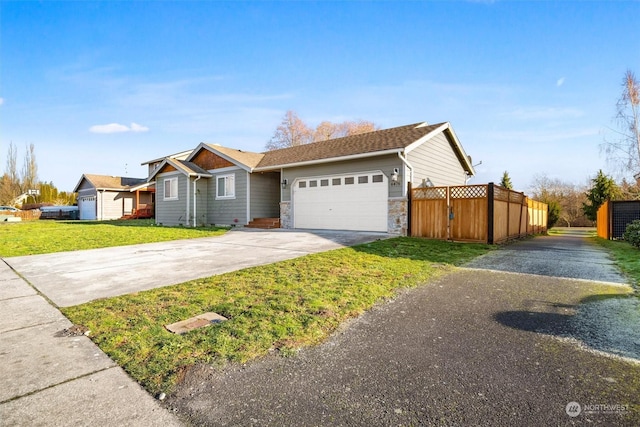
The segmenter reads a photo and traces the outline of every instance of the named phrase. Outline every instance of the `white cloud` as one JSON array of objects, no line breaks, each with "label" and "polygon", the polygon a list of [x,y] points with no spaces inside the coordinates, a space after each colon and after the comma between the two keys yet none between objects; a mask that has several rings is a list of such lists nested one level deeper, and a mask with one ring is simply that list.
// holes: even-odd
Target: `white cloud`
[{"label": "white cloud", "polygon": [[4,98],[1,98],[0,96],[0,105],[3,105],[4,103]]},{"label": "white cloud", "polygon": [[565,77],[562,77],[558,79],[556,83],[556,86],[559,87],[563,85],[565,81]]},{"label": "white cloud", "polygon": [[134,132],[146,132],[150,129],[148,127],[141,125],[132,122],[130,128],[131,131]]},{"label": "white cloud", "polygon": [[133,132],[146,132],[150,129],[145,126],[136,123],[132,123],[128,126],[116,123],[111,123],[104,125],[95,125],[90,127],[89,131],[93,133],[108,134],[116,133]]}]

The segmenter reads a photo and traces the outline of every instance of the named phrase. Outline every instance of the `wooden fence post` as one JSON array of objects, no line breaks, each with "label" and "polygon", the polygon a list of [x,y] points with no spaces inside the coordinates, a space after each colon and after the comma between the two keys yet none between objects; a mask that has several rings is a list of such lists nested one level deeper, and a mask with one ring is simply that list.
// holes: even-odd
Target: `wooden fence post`
[{"label": "wooden fence post", "polygon": [[487,244],[494,244],[494,182],[488,183],[487,192],[488,209],[487,212],[488,220],[487,227],[488,225],[487,236]]}]

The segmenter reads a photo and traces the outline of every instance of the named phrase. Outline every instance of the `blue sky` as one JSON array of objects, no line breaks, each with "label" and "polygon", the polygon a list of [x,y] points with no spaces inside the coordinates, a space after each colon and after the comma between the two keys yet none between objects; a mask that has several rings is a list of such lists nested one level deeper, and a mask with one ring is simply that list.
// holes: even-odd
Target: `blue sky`
[{"label": "blue sky", "polygon": [[71,191],[83,173],[145,177],[147,172],[139,163],[191,148],[203,141],[253,151],[262,151],[287,110],[293,110],[311,126],[325,120],[369,119],[384,128],[419,122],[450,121],[465,149],[479,165],[473,183],[498,182],[506,169],[517,189],[527,190],[537,173],[582,185],[601,168],[612,173],[598,147],[610,133],[623,75],[628,68],[640,74],[640,1],[577,2],[451,1],[232,2],[214,1],[0,1],[0,167],[4,170],[9,142],[18,146],[20,164],[27,144],[34,143],[41,181],[52,181],[61,190]]}]

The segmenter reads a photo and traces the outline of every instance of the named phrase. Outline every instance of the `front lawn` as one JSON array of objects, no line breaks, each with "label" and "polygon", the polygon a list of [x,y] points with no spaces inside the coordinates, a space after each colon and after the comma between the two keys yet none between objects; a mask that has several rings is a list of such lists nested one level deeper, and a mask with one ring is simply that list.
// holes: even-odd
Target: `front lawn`
[{"label": "front lawn", "polygon": [[153,220],[126,220],[104,221],[62,221],[41,220],[12,223],[0,223],[0,257],[5,257],[40,254],[128,245],[222,235],[228,230],[224,228],[214,228],[159,227],[154,225]]},{"label": "front lawn", "polygon": [[[413,287],[427,282],[460,264],[493,249],[489,245],[456,243],[401,237],[313,255],[134,294],[101,300],[61,310],[75,324],[88,327],[93,340],[151,393],[169,392],[187,367],[200,363],[220,365],[229,362],[243,363],[271,352],[289,354],[301,347],[318,343],[334,331],[340,323],[363,312],[382,299],[389,298],[400,288]],[[191,331],[183,335],[175,335],[167,331],[163,326],[209,311],[216,312],[228,318],[226,322]]]},{"label": "front lawn", "polygon": [[617,266],[630,278],[635,288],[640,284],[640,250],[634,247],[627,242],[623,241],[608,240],[601,238],[595,238],[596,243],[608,250]]}]

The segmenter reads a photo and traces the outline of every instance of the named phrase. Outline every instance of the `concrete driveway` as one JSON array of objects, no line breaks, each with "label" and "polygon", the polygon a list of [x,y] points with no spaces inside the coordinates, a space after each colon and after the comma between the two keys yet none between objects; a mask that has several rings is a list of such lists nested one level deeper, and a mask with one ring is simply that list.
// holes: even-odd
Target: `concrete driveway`
[{"label": "concrete driveway", "polygon": [[222,236],[71,252],[5,258],[5,262],[21,275],[32,285],[59,307],[73,306],[96,299],[126,294],[179,283],[254,266],[267,264],[279,261],[390,237],[384,233],[325,231],[305,231],[236,229]]}]

